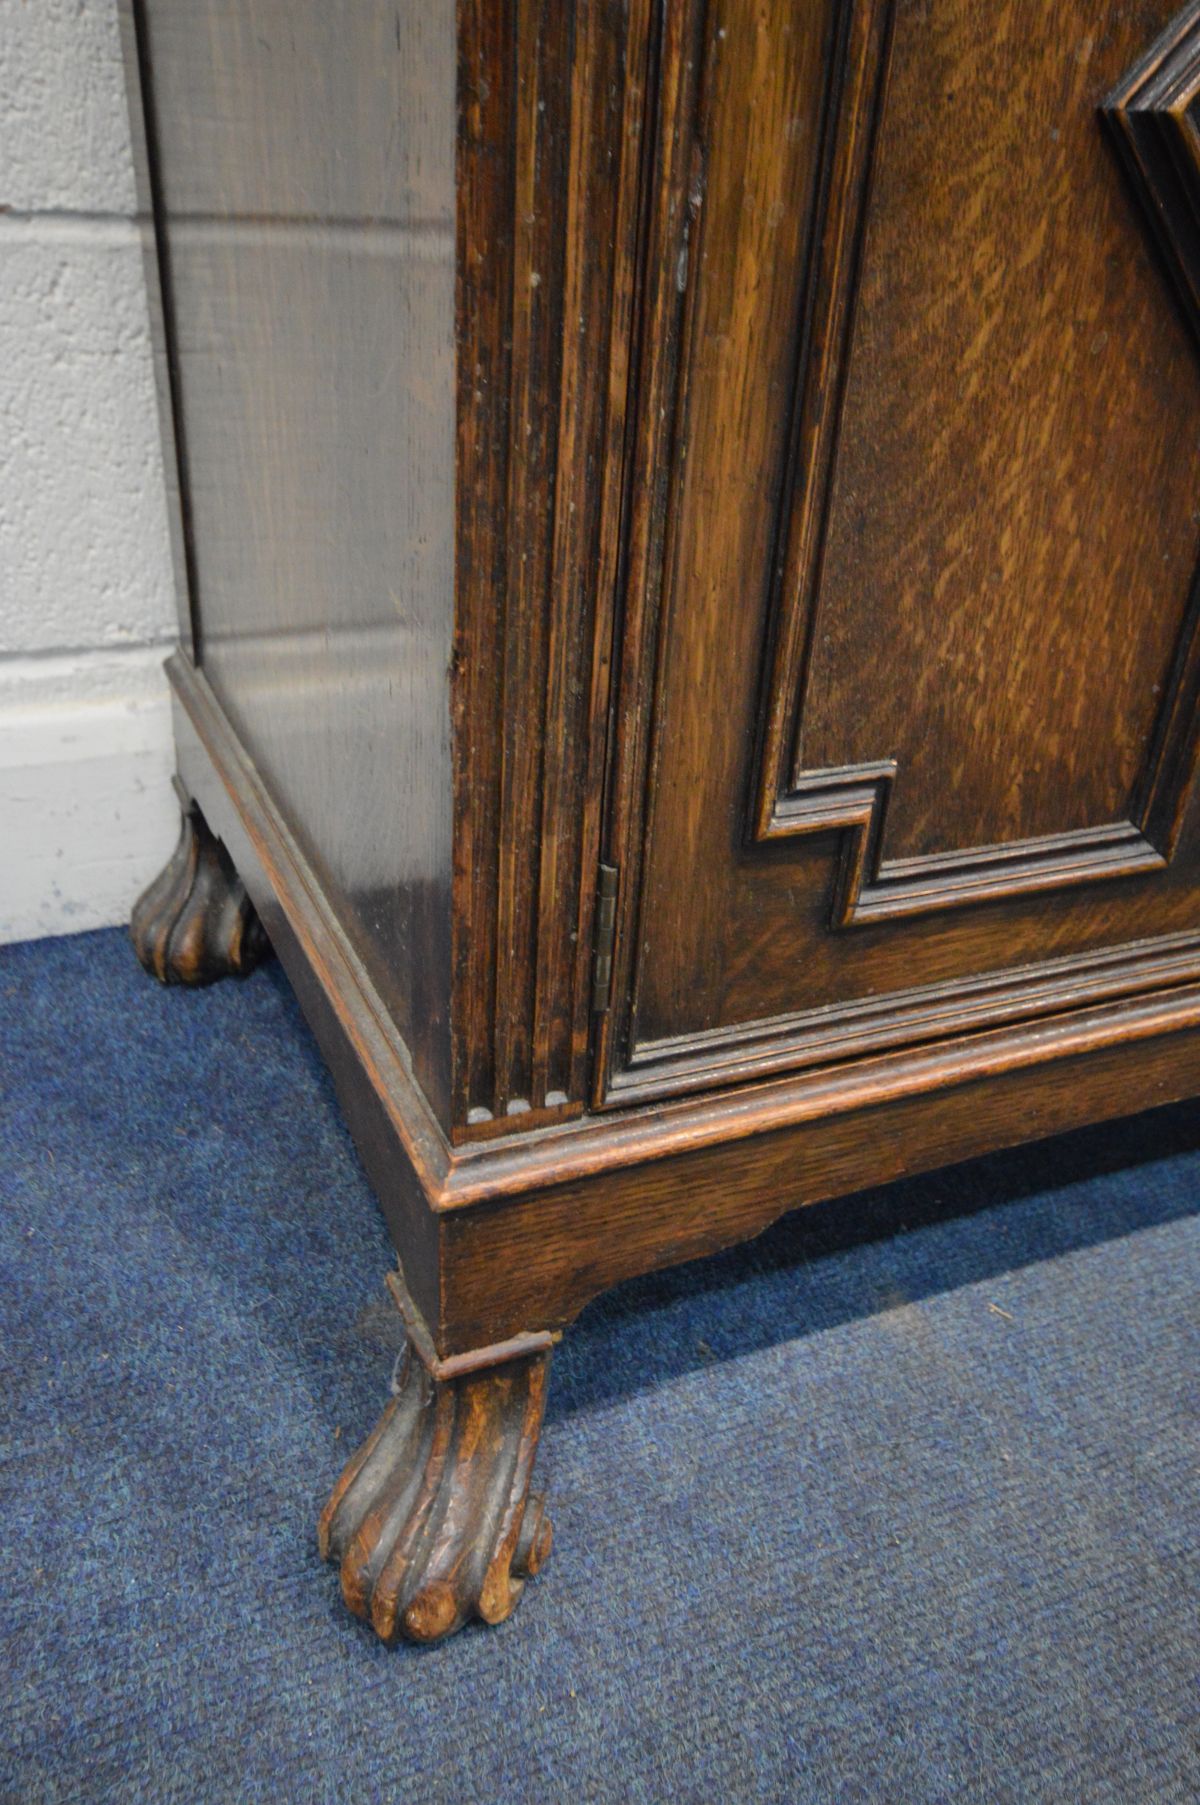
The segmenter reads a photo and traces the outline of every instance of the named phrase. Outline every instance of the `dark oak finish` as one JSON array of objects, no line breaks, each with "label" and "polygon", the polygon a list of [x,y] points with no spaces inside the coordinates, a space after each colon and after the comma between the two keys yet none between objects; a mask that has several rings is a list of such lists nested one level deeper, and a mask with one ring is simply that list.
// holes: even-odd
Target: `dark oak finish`
[{"label": "dark oak finish", "polygon": [[182,648],[170,663],[186,841],[139,914],[150,963],[179,976],[194,923],[226,922],[236,868],[319,1039],[399,1253],[392,1283],[413,1350],[395,1402],[334,1493],[320,1532],[351,1605],[390,1640],[506,1616],[550,1544],[529,1486],[551,1344],[592,1295],[623,1278],[755,1234],[786,1208],[1200,1090],[1200,331],[1200,2],[997,0],[468,0],[329,8],[303,0],[127,0],[128,62],[155,253],[150,282],[167,441],[178,476]]},{"label": "dark oak finish", "polygon": [[206,985],[228,976],[246,976],[271,949],[244,885],[218,840],[212,835],[195,805],[183,809],[180,837],[169,863],[133,906],[130,931],[135,951],[144,969],[163,984]]},{"label": "dark oak finish", "polygon": [[[151,163],[144,182],[156,201],[190,560],[190,605],[193,648],[253,759],[304,845],[403,1034],[422,1084],[444,1123],[450,1123],[451,773],[449,694],[453,636],[455,445],[455,35],[452,8],[416,4],[329,6],[325,0],[154,0],[138,5]],[[386,782],[362,783],[365,769],[387,771]]]},{"label": "dark oak finish", "polygon": [[544,1408],[549,1355],[528,1356],[451,1380],[435,1380],[411,1350],[404,1355],[394,1394],[374,1432],[346,1465],[319,1523],[320,1554],[339,1563],[343,1596],[351,1611],[368,1620],[382,1640],[434,1641],[453,1631],[473,1615],[492,1625],[506,1619],[517,1606],[526,1579],[535,1575],[550,1553],[553,1532],[540,1495],[529,1492]]},{"label": "dark oak finish", "polygon": [[1187,4],[1152,48],[1107,97],[1101,108],[1176,286],[1189,326],[1200,337],[1200,4]]},{"label": "dark oak finish", "polygon": [[324,1052],[403,1264],[405,1320],[436,1371],[456,1371],[477,1356],[538,1350],[598,1292],[637,1272],[695,1257],[762,1230],[787,1208],[1200,1092],[1200,986],[1186,962],[1131,961],[1109,990],[1087,982],[1062,992],[1046,1016],[969,1034],[955,1033],[952,1012],[919,1045],[830,1060],[815,1069],[572,1120],[552,1129],[453,1145],[411,1075],[396,1030],[306,861],[248,761],[204,680],[181,658],[172,665],[178,754],[204,810],[228,845]]},{"label": "dark oak finish", "polygon": [[[701,60],[702,78],[663,131],[692,140],[696,203],[685,295],[660,320],[679,347],[641,386],[647,437],[636,458],[665,494],[637,491],[659,554],[632,572],[622,690],[612,855],[622,872],[616,994],[595,1100],[619,1104],[825,1057],[839,1021],[853,1042],[864,1006],[879,1033],[888,995],[894,1044],[912,1042],[943,987],[955,986],[967,1027],[971,990],[985,980],[990,1011],[1006,972],[1014,1017],[1045,990],[1047,959],[1092,957],[1120,944],[1195,933],[1200,854],[1192,798],[1196,729],[1200,372],[1189,337],[1103,140],[1096,109],[1166,18],[1168,5],[1110,6],[1098,31],[1092,7],[836,6],[810,31],[786,1],[713,0],[678,56]],[[684,249],[680,227],[656,255],[671,266]]]},{"label": "dark oak finish", "polygon": [[651,47],[651,1],[465,0],[460,8],[457,611],[453,692],[456,805],[454,932],[455,1126],[486,1135],[580,1112],[587,1090],[590,940],[608,704],[608,670],[618,565],[642,130]]}]

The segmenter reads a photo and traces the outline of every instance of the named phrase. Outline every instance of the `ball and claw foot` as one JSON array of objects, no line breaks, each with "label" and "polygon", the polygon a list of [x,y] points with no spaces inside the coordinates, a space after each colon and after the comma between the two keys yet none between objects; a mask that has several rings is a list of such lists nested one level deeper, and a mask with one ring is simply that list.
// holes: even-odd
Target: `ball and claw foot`
[{"label": "ball and claw foot", "polygon": [[168,864],[133,906],[130,931],[135,951],[145,970],[164,984],[206,985],[226,976],[245,976],[269,951],[266,935],[244,888],[225,851],[193,805],[184,810],[180,840]]},{"label": "ball and claw foot", "polygon": [[553,1535],[542,1497],[529,1491],[545,1401],[549,1354],[537,1354],[448,1380],[434,1380],[411,1349],[404,1357],[394,1395],[373,1433],[348,1463],[321,1517],[318,1535],[322,1556],[340,1563],[343,1596],[351,1611],[369,1621],[382,1640],[435,1641],[455,1631],[474,1615],[493,1625],[509,1617],[525,1586],[549,1555]]}]

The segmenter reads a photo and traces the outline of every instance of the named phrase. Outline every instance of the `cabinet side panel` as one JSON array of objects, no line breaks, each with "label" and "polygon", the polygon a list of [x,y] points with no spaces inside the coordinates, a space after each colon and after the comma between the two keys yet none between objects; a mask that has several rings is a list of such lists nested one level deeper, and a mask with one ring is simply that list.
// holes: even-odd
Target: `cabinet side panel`
[{"label": "cabinet side panel", "polygon": [[455,7],[367,0],[346,9],[315,0],[140,0],[137,10],[148,101],[191,561],[197,658],[409,1045],[416,1075],[443,1121],[448,1121],[451,807],[449,688],[454,576]]}]

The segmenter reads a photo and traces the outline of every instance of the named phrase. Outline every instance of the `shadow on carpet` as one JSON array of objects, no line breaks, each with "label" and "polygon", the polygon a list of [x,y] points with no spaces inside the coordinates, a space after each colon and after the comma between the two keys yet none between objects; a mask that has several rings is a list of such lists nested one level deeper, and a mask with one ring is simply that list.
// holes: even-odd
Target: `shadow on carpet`
[{"label": "shadow on carpet", "polygon": [[142,976],[119,932],[0,950],[0,1630],[0,1798],[11,1800],[741,1801],[1194,1801],[1200,1789],[1197,1454],[1200,1449],[1200,1111],[1182,1105],[794,1214],[745,1248],[626,1285],[590,1306],[557,1354],[539,1468],[556,1522],[556,1554],[509,1624],[428,1650],[383,1650],[345,1610],[313,1544],[316,1514],[346,1455],[379,1413],[398,1336],[381,1284],[390,1248],[321,1063],[278,967],[200,994],[161,991]]}]

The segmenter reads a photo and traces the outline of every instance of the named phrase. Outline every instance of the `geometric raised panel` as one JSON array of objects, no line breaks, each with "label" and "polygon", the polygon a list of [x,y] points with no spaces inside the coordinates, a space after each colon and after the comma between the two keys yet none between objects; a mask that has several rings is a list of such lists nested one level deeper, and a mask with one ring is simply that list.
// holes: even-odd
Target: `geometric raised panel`
[{"label": "geometric raised panel", "polygon": [[1104,102],[1101,109],[1174,281],[1192,329],[1200,336],[1200,4],[1193,0]]},{"label": "geometric raised panel", "polygon": [[[831,69],[826,114],[826,169],[808,281],[807,333],[794,400],[791,506],[782,524],[752,839],[763,842],[834,831],[839,835],[830,925],[839,928],[1163,869],[1172,855],[1200,742],[1197,719],[1200,684],[1200,602],[1194,577],[1188,594],[1156,588],[1154,543],[1142,548],[1140,576],[1153,599],[1155,631],[1175,630],[1163,646],[1156,700],[1138,737],[1142,749],[1116,809],[1058,831],[996,836],[995,842],[888,856],[884,837],[901,763],[890,756],[812,767],[804,741],[847,378],[863,276],[864,245],[888,89],[895,9],[889,0],[862,0],[851,8]],[[1200,3],[1192,2],[1101,107],[1200,343]]]},{"label": "geometric raised panel", "polygon": [[[1173,0],[1136,0],[1097,31],[1093,0],[1014,10],[943,0],[910,7],[893,0],[696,0],[664,10],[648,139],[616,670],[615,731],[605,855],[619,870],[612,1007],[598,1024],[595,1106],[632,1105],[1049,1014],[1200,973],[1200,843],[1190,802],[1200,698],[1200,360],[1137,198],[1108,139],[1105,101],[1136,57],[1142,80],[1128,112],[1159,106],[1143,51],[1167,21]],[[1174,254],[1187,270],[1188,183],[1152,205],[1176,217]],[[1142,160],[1178,167],[1188,146],[1144,142]],[[1177,132],[1189,131],[1182,64],[1169,82]]]}]

